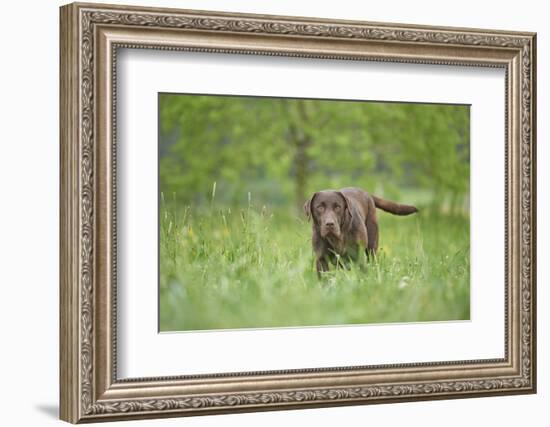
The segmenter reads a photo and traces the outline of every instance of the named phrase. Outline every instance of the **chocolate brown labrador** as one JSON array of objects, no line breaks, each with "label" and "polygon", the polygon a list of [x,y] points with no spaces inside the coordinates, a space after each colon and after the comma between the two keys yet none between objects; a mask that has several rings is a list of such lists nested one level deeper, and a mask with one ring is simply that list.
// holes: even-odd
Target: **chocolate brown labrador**
[{"label": "chocolate brown labrador", "polygon": [[361,189],[349,187],[338,190],[325,190],[317,192],[305,203],[304,210],[308,218],[313,220],[312,227],[312,244],[316,259],[316,268],[319,276],[329,269],[329,262],[335,266],[345,260],[357,260],[363,252],[368,259],[375,254],[378,247],[378,226],[376,212],[377,208],[395,215],[411,215],[419,210],[414,206],[401,204],[372,195]]}]

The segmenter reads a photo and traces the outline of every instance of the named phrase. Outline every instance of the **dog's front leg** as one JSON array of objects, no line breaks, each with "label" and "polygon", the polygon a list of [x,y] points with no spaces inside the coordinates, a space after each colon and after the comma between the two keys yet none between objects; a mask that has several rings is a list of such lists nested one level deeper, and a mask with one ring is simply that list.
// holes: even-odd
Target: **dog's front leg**
[{"label": "dog's front leg", "polygon": [[325,257],[323,256],[324,257],[317,258],[316,261],[316,267],[318,278],[321,278],[321,273],[328,271],[329,269],[328,263]]}]

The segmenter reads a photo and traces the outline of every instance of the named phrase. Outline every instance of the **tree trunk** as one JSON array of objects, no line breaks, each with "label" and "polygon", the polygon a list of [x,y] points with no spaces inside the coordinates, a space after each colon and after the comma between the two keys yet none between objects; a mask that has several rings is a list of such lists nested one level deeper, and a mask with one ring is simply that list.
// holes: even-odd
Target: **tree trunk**
[{"label": "tree trunk", "polygon": [[307,186],[307,180],[309,172],[309,157],[307,153],[307,149],[309,145],[309,141],[306,137],[295,140],[295,155],[294,159],[295,179],[295,200],[298,208],[301,209],[307,198],[306,190]]}]

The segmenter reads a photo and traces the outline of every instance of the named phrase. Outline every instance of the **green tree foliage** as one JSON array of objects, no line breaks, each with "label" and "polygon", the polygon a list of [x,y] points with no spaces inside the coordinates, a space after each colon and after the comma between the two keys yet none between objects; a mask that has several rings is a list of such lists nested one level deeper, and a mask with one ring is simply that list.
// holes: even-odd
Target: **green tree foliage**
[{"label": "green tree foliage", "polygon": [[186,202],[208,202],[215,181],[217,189],[217,198],[229,204],[242,203],[250,192],[263,203],[300,206],[311,192],[323,188],[336,188],[346,186],[359,186],[381,195],[399,197],[404,188],[429,192],[429,201],[434,208],[457,210],[463,208],[469,192],[469,107],[452,105],[291,99],[225,96],[162,94],[160,98],[160,190]]}]

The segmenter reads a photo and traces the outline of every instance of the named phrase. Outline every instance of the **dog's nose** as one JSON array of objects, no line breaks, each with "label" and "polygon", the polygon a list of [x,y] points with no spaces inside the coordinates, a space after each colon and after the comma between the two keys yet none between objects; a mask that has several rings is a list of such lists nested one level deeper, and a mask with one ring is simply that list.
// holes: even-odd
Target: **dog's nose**
[{"label": "dog's nose", "polygon": [[330,220],[325,223],[326,227],[332,228],[333,226],[334,228],[334,222],[331,220]]}]

